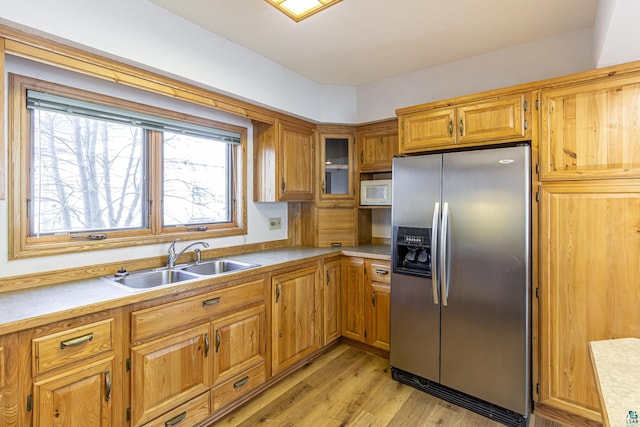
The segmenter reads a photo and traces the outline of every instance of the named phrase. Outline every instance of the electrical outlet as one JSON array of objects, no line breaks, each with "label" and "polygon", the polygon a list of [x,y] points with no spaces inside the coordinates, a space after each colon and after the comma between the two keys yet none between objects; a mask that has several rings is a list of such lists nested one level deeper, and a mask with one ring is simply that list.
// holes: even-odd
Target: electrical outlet
[{"label": "electrical outlet", "polygon": [[269,218],[269,229],[272,230],[281,229],[281,218],[279,217],[275,218]]}]

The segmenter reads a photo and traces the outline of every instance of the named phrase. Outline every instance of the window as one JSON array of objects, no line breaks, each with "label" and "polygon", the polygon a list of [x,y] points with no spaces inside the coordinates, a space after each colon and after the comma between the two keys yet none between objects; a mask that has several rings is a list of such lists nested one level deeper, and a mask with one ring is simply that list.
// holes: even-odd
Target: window
[{"label": "window", "polygon": [[14,221],[10,221],[12,244],[10,257],[15,258],[154,243],[182,237],[186,239],[233,235],[246,233],[242,171],[246,129],[206,119],[190,116],[16,75],[10,75],[12,175],[15,182],[20,182],[10,200]]}]

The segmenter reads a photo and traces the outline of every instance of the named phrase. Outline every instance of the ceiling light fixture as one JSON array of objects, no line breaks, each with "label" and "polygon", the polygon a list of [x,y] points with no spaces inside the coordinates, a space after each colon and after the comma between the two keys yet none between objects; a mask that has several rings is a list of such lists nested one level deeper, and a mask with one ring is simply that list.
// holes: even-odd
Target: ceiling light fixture
[{"label": "ceiling light fixture", "polygon": [[298,22],[341,1],[342,0],[264,0],[272,5],[295,21]]}]

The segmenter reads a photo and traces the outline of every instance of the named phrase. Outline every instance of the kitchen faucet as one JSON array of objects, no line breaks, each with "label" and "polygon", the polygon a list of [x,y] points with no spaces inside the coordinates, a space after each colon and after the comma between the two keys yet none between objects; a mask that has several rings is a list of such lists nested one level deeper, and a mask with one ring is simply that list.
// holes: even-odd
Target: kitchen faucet
[{"label": "kitchen faucet", "polygon": [[205,248],[209,248],[209,244],[207,242],[201,241],[194,242],[183,248],[180,252],[176,254],[175,245],[180,239],[177,239],[170,244],[168,251],[168,268],[173,270],[176,262],[183,253],[190,248],[195,245],[201,245]]}]

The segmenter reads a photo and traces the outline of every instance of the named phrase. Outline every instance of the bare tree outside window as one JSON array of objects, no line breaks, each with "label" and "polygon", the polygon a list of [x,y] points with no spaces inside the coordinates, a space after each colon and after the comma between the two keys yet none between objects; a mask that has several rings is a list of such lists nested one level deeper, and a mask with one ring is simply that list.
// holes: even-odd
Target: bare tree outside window
[{"label": "bare tree outside window", "polygon": [[230,197],[229,166],[231,149],[229,145],[218,141],[175,133],[164,132],[163,155],[163,226],[231,222],[229,201]]},{"label": "bare tree outside window", "polygon": [[146,227],[146,215],[143,209],[145,197],[144,160],[144,129],[138,127],[80,117],[75,115],[39,110],[33,110],[31,191],[30,216],[31,235],[53,234]]}]

